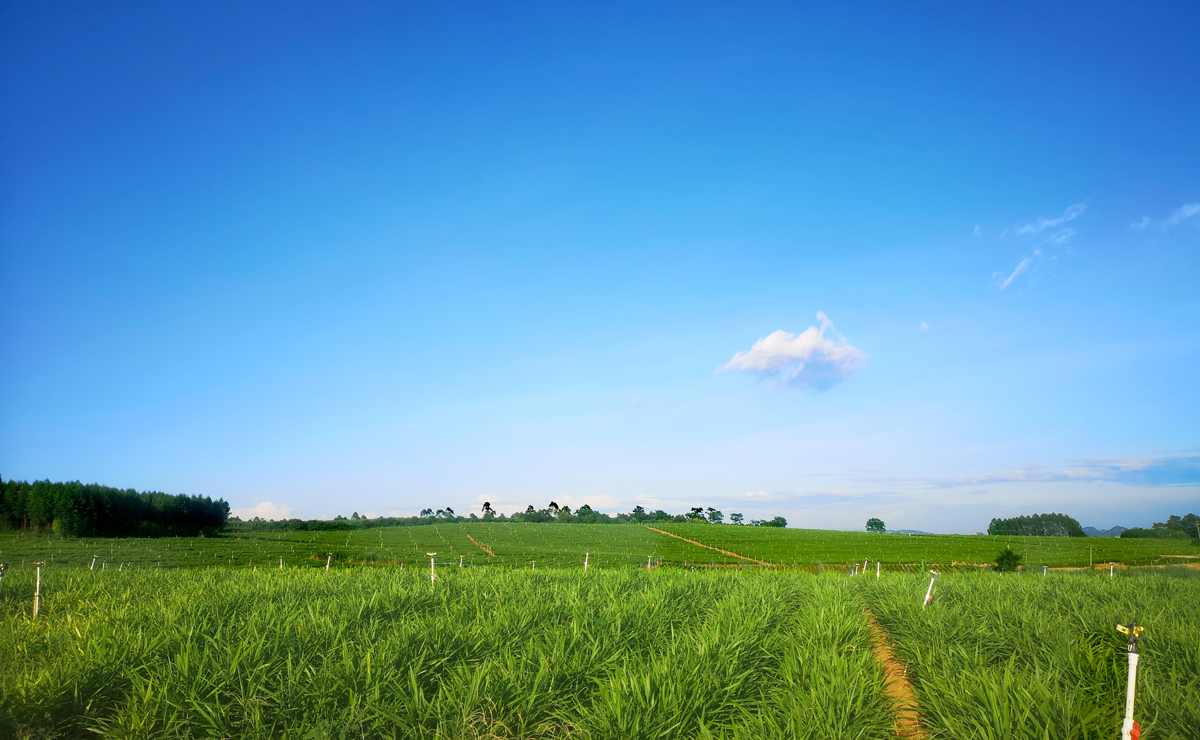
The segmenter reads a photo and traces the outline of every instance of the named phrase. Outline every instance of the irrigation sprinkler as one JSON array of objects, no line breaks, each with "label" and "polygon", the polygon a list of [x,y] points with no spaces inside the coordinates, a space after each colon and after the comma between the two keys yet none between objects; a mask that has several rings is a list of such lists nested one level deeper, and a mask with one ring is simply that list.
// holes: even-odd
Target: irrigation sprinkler
[{"label": "irrigation sprinkler", "polygon": [[39,612],[40,598],[40,583],[41,567],[44,563],[44,561],[40,561],[34,564],[37,566],[37,571],[34,602],[33,605],[33,617],[36,618]]},{"label": "irrigation sprinkler", "polygon": [[431,584],[437,580],[435,569],[435,560],[436,552],[427,552],[427,555],[430,556],[430,572]]},{"label": "irrigation sprinkler", "polygon": [[330,568],[332,553],[327,553],[327,562],[325,568],[326,572],[328,572]]},{"label": "irrigation sprinkler", "polygon": [[927,605],[932,601],[932,590],[936,577],[940,573],[931,570],[931,579],[922,606],[923,611]]},{"label": "irrigation sprinkler", "polygon": [[1127,649],[1128,661],[1127,687],[1125,713],[1121,733],[1122,740],[1138,740],[1141,734],[1139,725],[1133,719],[1135,699],[1137,664],[1139,659],[1137,643],[1144,636],[1144,628],[1134,623],[1127,625],[1117,625],[1116,629],[1128,637]]}]

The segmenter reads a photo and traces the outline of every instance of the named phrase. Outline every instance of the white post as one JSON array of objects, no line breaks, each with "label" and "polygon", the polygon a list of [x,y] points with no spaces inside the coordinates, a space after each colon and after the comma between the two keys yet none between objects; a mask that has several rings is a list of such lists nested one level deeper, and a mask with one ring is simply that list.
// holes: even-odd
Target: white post
[{"label": "white post", "polygon": [[44,564],[40,562],[36,564],[37,566],[37,574],[35,592],[35,596],[33,608],[33,615],[36,619],[39,611],[40,595],[40,579],[41,565]]},{"label": "white post", "polygon": [[1044,576],[1047,575],[1048,570],[1048,566],[1044,566],[1043,569],[1043,574]]},{"label": "white post", "polygon": [[536,561],[531,561],[531,570],[537,569],[536,568]]},{"label": "white post", "polygon": [[1135,724],[1133,719],[1135,699],[1136,674],[1139,656],[1138,652],[1128,652],[1128,661],[1127,692],[1124,718],[1121,731],[1122,740],[1131,740],[1131,732]]},{"label": "white post", "polygon": [[283,560],[281,556],[280,559],[280,569],[283,569]]},{"label": "white post", "polygon": [[460,555],[460,562],[458,567],[462,568],[463,567],[463,558],[465,557]]},{"label": "white post", "polygon": [[880,567],[881,569],[880,561],[877,561],[877,566],[876,573],[877,579],[880,578]]},{"label": "white post", "polygon": [[1113,577],[1113,573],[1114,567],[1113,563],[1110,562],[1110,578]]},{"label": "white post", "polygon": [[426,554],[430,556],[430,572],[431,584],[436,581],[435,564],[435,560],[436,552],[430,552]]},{"label": "white post", "polygon": [[94,555],[93,559],[89,568],[89,570],[94,570],[94,565],[98,556]]},{"label": "white post", "polygon": [[647,570],[651,570],[651,556],[648,556],[647,563]]},{"label": "white post", "polygon": [[922,605],[922,609],[925,609],[926,605],[931,602],[932,598],[932,590],[937,573],[933,571],[930,571],[932,575],[929,586]]},{"label": "white post", "polygon": [[585,555],[584,570],[586,572],[588,568],[588,564],[590,553],[590,549],[585,551]]},{"label": "white post", "polygon": [[864,562],[862,567],[862,571],[864,575],[867,570],[868,559],[864,559]]},{"label": "white post", "polygon": [[328,572],[330,567],[331,559],[331,553],[327,553],[327,563],[324,569]]}]

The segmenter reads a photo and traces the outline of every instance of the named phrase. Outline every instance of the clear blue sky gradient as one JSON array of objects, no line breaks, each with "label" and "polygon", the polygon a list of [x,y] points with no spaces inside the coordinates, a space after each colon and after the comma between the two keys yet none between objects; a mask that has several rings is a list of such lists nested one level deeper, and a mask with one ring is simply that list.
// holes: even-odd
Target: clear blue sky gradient
[{"label": "clear blue sky gradient", "polygon": [[[993,516],[1064,510],[1088,526],[1137,525],[1200,507],[1200,212],[1200,113],[1200,7],[1193,3],[970,4],[354,4],[154,3],[20,4],[0,8],[0,476],[70,480],[225,497],[241,513],[309,515],[414,513],[424,507],[475,510],[484,499],[507,511],[554,501],[603,508],[713,506],[752,517],[784,514],[792,525],[857,529],[872,515],[894,528],[975,532]],[[769,334],[818,326],[818,310],[868,361],[839,381],[815,387],[719,368]]]}]

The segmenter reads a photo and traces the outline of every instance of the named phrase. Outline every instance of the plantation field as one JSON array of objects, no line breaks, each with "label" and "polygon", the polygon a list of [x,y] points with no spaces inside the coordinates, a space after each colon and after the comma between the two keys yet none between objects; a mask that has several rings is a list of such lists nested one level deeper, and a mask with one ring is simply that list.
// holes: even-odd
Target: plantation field
[{"label": "plantation field", "polygon": [[924,611],[919,604],[929,578],[913,574],[853,579],[862,585],[864,597],[908,667],[925,723],[937,737],[969,739],[1012,738],[1115,738],[1123,712],[1126,662],[1116,624],[1136,621],[1148,630],[1140,645],[1137,717],[1146,739],[1195,740],[1200,732],[1200,572],[1175,569],[1173,578],[1150,571],[1109,578],[1107,574],[955,574],[937,579],[935,601]]},{"label": "plantation field", "polygon": [[882,561],[885,566],[900,564],[948,565],[954,563],[992,563],[998,551],[1008,546],[1023,556],[1026,567],[1088,567],[1090,557],[1092,564],[1113,562],[1131,565],[1155,565],[1188,562],[1187,555],[1200,564],[1200,548],[1194,540],[1040,537],[969,535],[913,535],[700,524],[664,524],[655,527],[681,536],[758,560],[787,565],[841,564]]},{"label": "plantation field", "polygon": [[969,740],[1115,737],[1123,707],[1125,655],[1115,624],[1134,620],[1145,625],[1138,714],[1146,740],[1195,740],[1200,716],[1200,577],[1186,569],[1117,573],[948,573],[939,578],[929,608],[919,608],[928,581],[919,574],[849,575],[840,571],[615,569],[591,571],[445,568],[431,584],[427,571],[356,567],[334,570],[221,568],[98,572],[63,568],[44,582],[40,616],[30,617],[33,582],[29,571],[9,572],[0,594],[0,737],[307,737],[858,738],[895,738],[893,707],[873,647],[872,614],[911,679],[927,737]]},{"label": "plantation field", "polygon": [[[645,567],[647,560],[668,566],[756,565],[751,561],[718,552],[635,524],[614,525],[505,523],[478,522],[364,529],[340,532],[265,532],[207,538],[113,539],[71,539],[38,532],[0,533],[0,561],[24,569],[41,559],[50,568],[89,568],[95,556],[95,568],[158,568],[235,567],[253,569],[288,567],[322,567],[329,552],[335,565],[376,563],[407,567],[428,567],[428,552],[437,552],[437,562],[475,567],[512,568],[581,567],[587,552],[590,568]],[[990,562],[1006,544],[1024,556],[1027,567],[1087,567],[1090,555],[1094,564],[1160,565],[1200,560],[1200,547],[1188,540],[1011,537],[879,534],[721,525],[654,525],[657,529],[770,564],[793,566],[844,565],[880,560],[886,569],[920,570],[924,565]]]},{"label": "plantation field", "polygon": [[449,568],[437,584],[415,570],[377,569],[249,571],[224,568],[207,570],[93,572],[66,570],[45,592],[42,615],[35,621],[27,609],[34,583],[23,573],[4,585],[0,603],[0,711],[1,733],[22,737],[359,737],[380,738],[570,737],[623,739],[686,737],[769,738],[820,736],[866,740],[891,736],[882,676],[871,656],[869,626],[850,579],[769,572],[692,573],[678,570],[526,571]]}]

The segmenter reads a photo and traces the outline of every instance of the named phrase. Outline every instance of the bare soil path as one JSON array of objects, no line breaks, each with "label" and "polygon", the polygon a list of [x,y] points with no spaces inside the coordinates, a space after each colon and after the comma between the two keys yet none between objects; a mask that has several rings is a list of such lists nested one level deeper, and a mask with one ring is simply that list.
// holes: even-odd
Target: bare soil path
[{"label": "bare soil path", "polygon": [[872,614],[868,611],[867,616],[873,637],[873,651],[876,658],[880,663],[885,677],[885,690],[894,708],[894,730],[897,737],[909,740],[927,740],[928,735],[920,724],[917,698],[911,683],[907,678],[904,664],[897,659],[891,647],[886,632]]},{"label": "bare soil path", "polygon": [[756,563],[770,567],[770,563],[749,557],[733,552],[712,546],[690,539],[653,527],[647,525],[643,525],[648,529],[689,543],[694,545],[712,550],[727,555]]},{"label": "bare soil path", "polygon": [[495,555],[491,548],[483,544],[478,541],[468,533],[466,536],[470,541],[483,551],[490,557],[495,557]]}]

